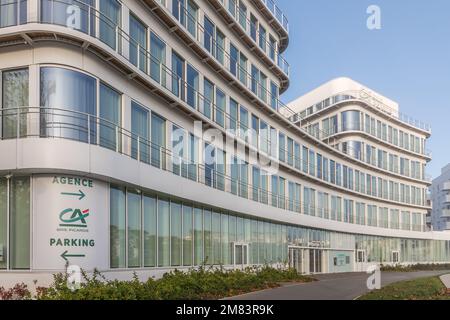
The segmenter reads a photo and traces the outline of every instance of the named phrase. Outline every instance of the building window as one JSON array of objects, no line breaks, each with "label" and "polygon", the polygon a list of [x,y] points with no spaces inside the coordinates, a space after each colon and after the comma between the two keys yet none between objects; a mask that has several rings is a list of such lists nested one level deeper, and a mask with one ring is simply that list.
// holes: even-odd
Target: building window
[{"label": "building window", "polygon": [[170,266],[170,210],[169,201],[161,199],[158,199],[158,267],[165,267]]},{"label": "building window", "polygon": [[119,2],[115,0],[102,0],[99,7],[101,12],[104,16],[100,21],[100,40],[115,50],[117,50],[118,44],[118,34],[117,30],[120,25],[121,15],[121,6]]},{"label": "building window", "polygon": [[187,94],[187,102],[192,108],[196,109],[198,108],[199,78],[199,74],[197,70],[193,68],[190,64],[187,64],[187,84],[186,88]]},{"label": "building window", "polygon": [[22,0],[18,1],[4,0],[0,2],[0,28],[17,25],[18,24],[23,24],[27,22],[27,1]]},{"label": "building window", "polygon": [[131,141],[131,154],[134,159],[138,159],[143,162],[148,163],[150,162],[149,137],[149,111],[136,103],[137,102],[131,101],[131,134],[132,132]]},{"label": "building window", "polygon": [[130,45],[129,49],[130,61],[133,65],[137,66],[139,69],[145,73],[147,73],[147,27],[138,19],[132,14],[130,14]]},{"label": "building window", "polygon": [[132,192],[127,192],[127,232],[128,254],[128,268],[136,268],[141,267],[141,201],[141,197],[139,194]]},{"label": "building window", "polygon": [[144,263],[144,267],[156,267],[157,237],[157,215],[156,198],[152,197],[144,196],[143,199],[143,219],[142,223],[143,227],[143,241]]},{"label": "building window", "polygon": [[117,144],[120,143],[120,137],[117,136],[119,131],[116,129],[121,126],[121,94],[117,92],[117,91],[102,83],[100,85],[100,106],[99,115],[100,119],[99,123],[100,127],[100,145],[104,147],[116,151],[114,150],[120,149]]},{"label": "building window", "polygon": [[[69,16],[67,12],[70,6],[75,5],[80,8],[80,23],[76,30],[89,34],[95,35],[94,11],[91,11],[93,15],[89,16],[89,7],[95,6],[95,0],[59,1],[53,0],[41,0],[41,21],[45,23],[58,24],[56,25],[67,26],[67,21]],[[20,2],[26,9],[27,1],[22,0]],[[104,19],[106,18],[100,15],[100,20]],[[26,10],[25,12],[24,21],[26,21]],[[4,1],[8,3],[13,1]],[[2,7],[1,12],[3,8],[2,4]],[[3,18],[3,11],[2,16]]]},{"label": "building window", "polygon": [[184,100],[185,94],[185,89],[184,91],[185,85],[184,86],[185,73],[185,61],[181,56],[174,52],[172,52],[172,93],[181,99]]},{"label": "building window", "polygon": [[171,250],[171,266],[181,266],[182,253],[182,249],[181,245],[182,241],[182,208],[181,203],[171,202],[170,207],[171,207],[170,224],[170,229],[171,237],[170,242]]},{"label": "building window", "polygon": [[189,0],[187,2],[187,28],[189,32],[193,37],[197,39],[198,18],[198,7],[193,1]]},{"label": "building window", "polygon": [[166,143],[166,120],[154,113],[152,113],[151,120],[151,139],[152,143],[151,152],[151,164],[156,167],[160,168],[165,169],[166,164],[165,163],[166,155],[165,151]]},{"label": "building window", "polygon": [[0,177],[0,248],[1,254],[0,265],[0,269],[7,269],[7,261],[6,257],[8,253],[7,245],[8,223],[7,225],[8,219],[8,214],[7,210],[8,206],[7,202],[8,200],[7,196],[8,194],[8,183],[6,179]]},{"label": "building window", "polygon": [[2,71],[2,139],[16,138],[18,134],[20,138],[27,135],[27,115],[24,113],[29,104],[29,74],[28,69],[21,69],[17,70]]},{"label": "building window", "polygon": [[361,128],[361,113],[358,111],[344,111],[346,112],[342,112],[342,131],[359,131]]},{"label": "building window", "polygon": [[150,43],[151,56],[150,71],[150,75],[152,79],[161,84],[165,87],[167,86],[166,81],[166,71],[167,73],[166,66],[166,44],[158,37],[152,32],[150,39],[151,45]]},{"label": "building window", "polygon": [[110,192],[110,268],[125,268],[126,264],[126,221],[125,192],[123,188],[111,187]]},{"label": "building window", "polygon": [[[17,177],[7,180],[0,177],[0,248],[2,255],[0,261],[0,269],[6,269],[21,270],[30,269],[30,256],[31,252],[30,247],[31,226],[30,221],[30,179],[27,177]],[[8,233],[9,235],[9,244],[8,241]],[[9,260],[9,265],[6,264]]]},{"label": "building window", "polygon": [[[41,136],[59,137],[78,141],[96,143],[96,131],[95,120],[97,105],[97,83],[96,79],[83,73],[67,69],[52,67],[42,67],[40,74],[40,95],[41,117]],[[90,129],[88,131],[88,122],[91,122]],[[61,109],[55,112],[51,109]],[[61,123],[66,124],[61,128]]]}]

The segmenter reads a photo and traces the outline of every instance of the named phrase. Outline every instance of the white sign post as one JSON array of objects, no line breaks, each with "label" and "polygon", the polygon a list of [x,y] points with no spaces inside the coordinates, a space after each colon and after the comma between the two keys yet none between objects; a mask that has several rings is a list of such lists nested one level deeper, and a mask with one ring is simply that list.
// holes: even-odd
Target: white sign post
[{"label": "white sign post", "polygon": [[82,177],[68,176],[35,176],[33,182],[33,270],[65,271],[66,264],[76,265],[87,271],[91,271],[95,268],[102,270],[108,269],[108,210],[108,187],[105,183]]}]

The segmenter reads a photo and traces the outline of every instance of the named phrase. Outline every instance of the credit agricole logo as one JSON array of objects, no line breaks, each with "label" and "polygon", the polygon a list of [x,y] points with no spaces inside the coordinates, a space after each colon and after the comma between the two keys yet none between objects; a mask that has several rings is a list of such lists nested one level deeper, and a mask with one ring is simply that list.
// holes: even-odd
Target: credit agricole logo
[{"label": "credit agricole logo", "polygon": [[59,226],[62,227],[84,228],[88,228],[87,219],[90,214],[89,209],[81,210],[82,209],[77,209],[67,208],[61,212],[59,216],[60,222]]},{"label": "credit agricole logo", "polygon": [[[59,212],[59,226],[58,231],[88,232],[88,223],[92,213],[89,209],[85,207],[87,196],[82,189],[93,189],[93,181],[85,178],[69,177],[54,177],[53,183],[65,188],[67,190],[61,190],[60,193],[66,203],[65,208]],[[78,204],[74,204],[75,201]]]}]

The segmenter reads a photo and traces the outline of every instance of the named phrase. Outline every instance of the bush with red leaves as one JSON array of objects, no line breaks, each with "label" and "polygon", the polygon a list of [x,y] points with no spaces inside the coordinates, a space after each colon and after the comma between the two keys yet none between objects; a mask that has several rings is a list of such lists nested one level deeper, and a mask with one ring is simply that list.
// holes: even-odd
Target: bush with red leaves
[{"label": "bush with red leaves", "polygon": [[28,289],[27,285],[23,283],[19,284],[16,284],[13,288],[7,289],[3,288],[5,287],[0,287],[0,300],[27,300],[31,299],[31,293]]}]

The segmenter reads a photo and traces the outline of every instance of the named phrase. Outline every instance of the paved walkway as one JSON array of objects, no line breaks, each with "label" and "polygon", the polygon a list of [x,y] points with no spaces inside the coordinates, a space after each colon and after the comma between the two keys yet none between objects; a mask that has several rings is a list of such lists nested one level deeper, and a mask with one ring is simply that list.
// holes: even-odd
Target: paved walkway
[{"label": "paved walkway", "polygon": [[[319,275],[313,276],[320,281],[308,283],[298,284],[289,284],[278,288],[260,291],[231,298],[229,300],[352,300],[368,292],[366,284],[369,275],[364,273],[347,273],[345,274],[337,274]],[[401,281],[434,276],[450,273],[450,271],[422,271],[420,272],[408,272],[404,273],[398,272],[383,272],[381,276],[382,286]]]}]

